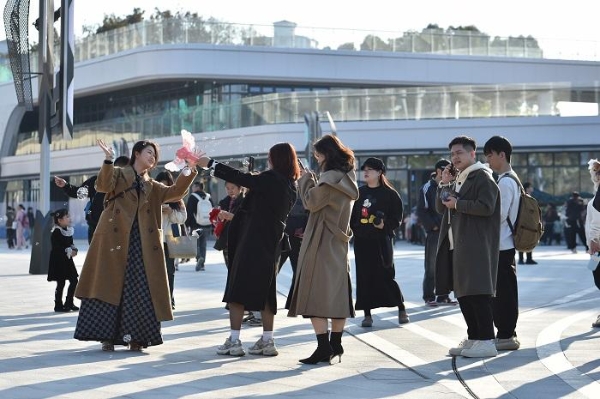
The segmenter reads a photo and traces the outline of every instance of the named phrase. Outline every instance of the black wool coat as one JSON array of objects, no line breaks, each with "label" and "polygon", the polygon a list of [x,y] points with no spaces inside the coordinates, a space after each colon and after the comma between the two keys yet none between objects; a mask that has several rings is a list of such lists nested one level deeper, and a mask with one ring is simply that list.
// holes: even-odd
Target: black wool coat
[{"label": "black wool coat", "polygon": [[228,247],[230,263],[223,301],[243,304],[246,310],[264,310],[266,303],[275,314],[277,310],[276,293],[276,277],[286,219],[296,199],[296,186],[294,181],[273,170],[268,170],[257,175],[241,172],[226,165],[218,163],[215,167],[214,176],[250,189],[242,202],[230,224],[228,234]]},{"label": "black wool coat", "polygon": [[47,280],[50,281],[63,281],[79,277],[75,266],[73,259],[67,257],[66,248],[73,246],[73,237],[63,235],[61,227],[55,227],[51,234],[51,249],[49,261],[48,275]]}]

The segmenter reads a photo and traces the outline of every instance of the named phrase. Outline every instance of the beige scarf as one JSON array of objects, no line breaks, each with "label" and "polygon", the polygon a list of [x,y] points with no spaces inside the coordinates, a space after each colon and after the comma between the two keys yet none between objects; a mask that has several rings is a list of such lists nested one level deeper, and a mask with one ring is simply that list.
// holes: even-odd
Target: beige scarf
[{"label": "beige scarf", "polygon": [[[454,183],[454,192],[459,193],[462,186],[467,179],[468,175],[472,172],[480,169],[484,169],[492,177],[492,172],[490,168],[486,165],[478,161],[465,169],[458,174]],[[454,243],[452,229],[450,212],[448,218],[449,229],[448,234],[450,247],[450,251],[454,249]],[[448,209],[448,213],[452,210]]]}]

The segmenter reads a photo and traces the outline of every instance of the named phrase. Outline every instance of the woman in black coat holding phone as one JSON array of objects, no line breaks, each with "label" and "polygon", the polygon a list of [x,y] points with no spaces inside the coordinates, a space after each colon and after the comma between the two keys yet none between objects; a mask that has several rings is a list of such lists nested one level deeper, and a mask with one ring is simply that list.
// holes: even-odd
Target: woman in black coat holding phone
[{"label": "woman in black coat holding phone", "polygon": [[278,354],[273,338],[274,316],[277,310],[276,291],[276,278],[286,219],[296,199],[296,181],[300,174],[295,148],[290,143],[279,143],[270,148],[268,156],[270,169],[258,174],[244,173],[205,156],[200,158],[198,166],[214,168],[214,176],[247,188],[248,192],[230,223],[228,234],[229,267],[225,292],[223,300],[229,305],[230,335],[223,344],[217,348],[217,354],[223,355],[242,356],[246,353],[239,338],[244,311],[261,311],[263,323],[263,336],[249,349],[249,353],[259,355],[274,356]]}]

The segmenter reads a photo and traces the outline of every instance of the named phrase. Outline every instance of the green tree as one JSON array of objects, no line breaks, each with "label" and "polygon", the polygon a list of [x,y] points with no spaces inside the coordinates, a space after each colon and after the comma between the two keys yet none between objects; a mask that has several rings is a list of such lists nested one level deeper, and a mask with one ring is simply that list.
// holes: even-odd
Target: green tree
[{"label": "green tree", "polygon": [[361,50],[378,51],[389,51],[390,47],[388,43],[384,42],[380,37],[373,35],[367,35],[363,41],[360,48]]},{"label": "green tree", "polygon": [[356,50],[355,46],[353,42],[348,42],[340,45],[337,49],[340,50],[350,50],[354,51]]},{"label": "green tree", "polygon": [[[132,14],[127,15],[124,17],[117,17],[114,13],[109,15],[105,14],[101,25],[95,27],[95,33],[97,34],[105,32],[140,22],[143,20],[143,15],[146,11],[143,11],[139,8],[134,8]],[[83,30],[85,34],[86,33],[90,33],[94,30],[94,26],[84,26]]]}]

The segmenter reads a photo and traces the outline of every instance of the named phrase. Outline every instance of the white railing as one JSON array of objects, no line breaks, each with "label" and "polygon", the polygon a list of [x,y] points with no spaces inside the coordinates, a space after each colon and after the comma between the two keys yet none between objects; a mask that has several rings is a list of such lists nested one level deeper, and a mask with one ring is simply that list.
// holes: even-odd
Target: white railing
[{"label": "white railing", "polygon": [[[185,44],[198,44],[300,48],[354,51],[379,51],[459,55],[577,60],[600,61],[600,43],[590,40],[567,40],[524,37],[495,37],[468,31],[443,31],[435,29],[421,32],[403,32],[356,30],[307,27],[300,26],[281,30],[271,25],[234,24],[198,18],[173,18],[160,21],[146,21],[101,33],[78,38],[75,45],[75,63],[150,45]],[[12,79],[11,74],[2,72],[0,76],[0,82]],[[31,56],[31,65],[37,67],[37,53],[33,52]],[[0,65],[0,69],[10,70],[7,58]],[[59,49],[55,48],[55,59],[58,60]]]}]

